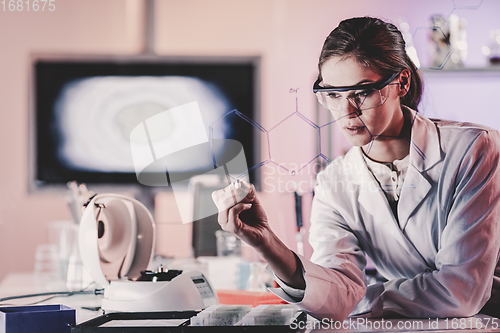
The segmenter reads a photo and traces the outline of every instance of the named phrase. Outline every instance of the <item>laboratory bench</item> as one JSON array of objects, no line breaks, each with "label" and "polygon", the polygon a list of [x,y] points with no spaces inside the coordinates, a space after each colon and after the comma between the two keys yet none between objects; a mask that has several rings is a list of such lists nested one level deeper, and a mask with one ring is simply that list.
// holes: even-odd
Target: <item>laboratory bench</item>
[{"label": "laboratory bench", "polygon": [[[351,332],[451,332],[457,331],[470,332],[500,332],[500,319],[482,315],[465,318],[421,319],[371,319],[361,316],[347,318],[343,323],[324,320],[320,321],[297,311],[296,320],[289,326],[261,326],[217,327],[217,332],[260,332],[264,331],[275,332],[340,332],[344,333]],[[102,296],[91,294],[76,294],[71,296],[59,296],[55,297],[41,296],[17,299],[1,302],[0,307],[11,306],[18,306],[32,304],[61,304],[76,310],[76,324],[82,326],[81,331],[73,328],[72,332],[94,332],[94,330],[84,329],[86,323],[105,323],[109,329],[105,331],[111,333],[109,321],[114,320],[123,320],[120,314],[109,314],[110,318],[105,318],[99,308]],[[0,298],[53,291],[56,290],[43,290],[35,286],[32,273],[11,273],[4,278],[0,285]],[[182,314],[174,313],[172,318],[162,319],[168,325],[185,323],[187,319],[197,313],[192,311]],[[214,327],[201,327],[185,326],[177,332],[212,332]],[[147,319],[147,314],[139,314],[137,318],[132,318],[134,324],[140,323]],[[172,327],[155,331],[159,332],[176,332]],[[119,332],[134,332],[131,330],[123,330]],[[141,332],[149,332],[144,327]],[[271,297],[268,303],[273,303]],[[140,316],[145,316],[142,320]]]},{"label": "laboratory bench", "polygon": [[[99,309],[102,296],[90,294],[77,294],[70,296],[62,296],[54,297],[47,295],[9,300],[0,303],[0,307],[42,304],[63,304],[76,310],[76,322],[80,323],[101,315]],[[54,283],[50,288],[39,288],[37,287],[32,273],[10,273],[4,278],[0,284],[0,299],[5,297],[14,296],[61,291],[65,291],[64,282]]]}]

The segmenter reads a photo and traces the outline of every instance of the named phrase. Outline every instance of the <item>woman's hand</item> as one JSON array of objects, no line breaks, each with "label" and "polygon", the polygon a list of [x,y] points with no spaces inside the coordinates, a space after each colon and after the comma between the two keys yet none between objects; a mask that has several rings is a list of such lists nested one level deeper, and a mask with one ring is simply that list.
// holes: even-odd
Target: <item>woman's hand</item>
[{"label": "woman's hand", "polygon": [[251,184],[240,182],[240,186],[235,186],[233,183],[221,190],[216,191],[212,193],[212,198],[219,211],[218,218],[218,222],[223,230],[233,233],[239,238],[257,250],[261,250],[269,244],[271,232],[266,215],[256,195],[255,187]]},{"label": "woman's hand", "polygon": [[270,227],[265,213],[256,195],[255,186],[242,182],[240,188],[232,184],[221,190],[212,193],[212,197],[219,211],[218,217],[218,221],[223,230],[233,233],[239,238],[257,250],[262,257],[269,265],[277,276],[288,285],[295,288],[305,289],[305,281],[302,274],[302,267],[299,259],[294,254],[272,231]]}]

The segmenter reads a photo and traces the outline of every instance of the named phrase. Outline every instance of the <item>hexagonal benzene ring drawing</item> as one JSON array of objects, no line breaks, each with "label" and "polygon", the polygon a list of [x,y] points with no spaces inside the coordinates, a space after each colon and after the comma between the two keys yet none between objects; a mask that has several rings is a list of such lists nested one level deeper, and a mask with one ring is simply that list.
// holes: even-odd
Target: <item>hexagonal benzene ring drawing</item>
[{"label": "hexagonal benzene ring drawing", "polygon": [[[465,31],[466,21],[458,18],[454,11],[457,10],[478,10],[481,6],[484,0],[452,0],[453,8],[447,17],[436,15],[432,17],[433,22],[433,26],[429,27],[417,27],[411,40],[416,41],[419,30],[432,30],[431,34],[434,44],[433,60],[430,69],[438,70],[445,69],[458,69],[463,67],[463,62],[467,54],[467,43],[465,37]],[[441,42],[445,39],[445,43]]]},{"label": "hexagonal benzene ring drawing", "polygon": [[319,139],[320,157],[329,163],[333,160],[335,154],[330,144],[334,141],[333,136],[334,131],[332,129],[333,126],[337,126],[336,121],[332,121],[328,123],[323,125],[319,129]]},{"label": "hexagonal benzene ring drawing", "polygon": [[277,144],[272,144],[281,141],[286,141],[288,146],[300,146],[303,140],[301,136],[308,137],[314,136],[318,138],[318,146],[319,144],[319,127],[299,112],[296,111],[269,130],[270,154],[271,162],[290,173],[291,175],[295,175],[321,155],[319,145],[315,151],[307,152],[306,155],[299,160],[290,158],[289,151],[284,151],[277,149]]},{"label": "hexagonal benzene ring drawing", "polygon": [[[431,39],[432,41],[433,47],[430,54],[431,60],[430,59],[431,64],[428,68],[435,70],[441,70],[445,68],[450,58],[454,51],[453,47],[450,43],[449,38],[443,31],[441,27],[435,25],[426,27],[422,26],[416,28],[415,32],[412,37],[413,43],[418,43],[426,45],[425,40]],[[423,41],[420,39],[426,39]]]},{"label": "hexagonal benzene ring drawing", "polygon": [[483,1],[484,0],[452,0],[454,5],[454,9],[463,9],[478,10],[481,5]]},{"label": "hexagonal benzene ring drawing", "polygon": [[[218,167],[224,165],[228,159],[239,152],[240,145],[246,156],[246,161],[255,161],[249,164],[246,169],[237,169],[238,172],[229,174],[229,177],[235,181],[240,180],[248,181],[252,172],[270,161],[268,132],[259,124],[242,113],[235,109],[225,114],[209,126],[209,137],[212,153],[214,167]],[[254,144],[260,144],[261,148],[261,154],[256,161],[249,155],[254,153],[252,148],[243,146],[238,139],[238,137],[249,136],[256,135],[258,139],[254,140]],[[264,142],[264,145],[259,143]]]}]

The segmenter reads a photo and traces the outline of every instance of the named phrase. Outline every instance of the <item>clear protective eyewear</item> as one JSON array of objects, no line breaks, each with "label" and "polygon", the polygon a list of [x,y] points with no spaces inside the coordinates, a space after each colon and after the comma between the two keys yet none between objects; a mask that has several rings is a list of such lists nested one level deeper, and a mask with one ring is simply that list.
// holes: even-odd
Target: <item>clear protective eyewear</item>
[{"label": "clear protective eyewear", "polygon": [[[350,86],[336,87],[324,87],[320,86],[321,81],[319,79],[314,83],[313,90],[317,97],[320,104],[331,111],[341,111],[345,99],[357,110],[360,111],[374,108],[384,104],[389,96],[389,89],[382,89],[389,85],[400,73],[394,73],[389,77],[373,83]],[[350,92],[349,96],[345,96],[344,92]],[[392,83],[396,85],[400,83]]]}]

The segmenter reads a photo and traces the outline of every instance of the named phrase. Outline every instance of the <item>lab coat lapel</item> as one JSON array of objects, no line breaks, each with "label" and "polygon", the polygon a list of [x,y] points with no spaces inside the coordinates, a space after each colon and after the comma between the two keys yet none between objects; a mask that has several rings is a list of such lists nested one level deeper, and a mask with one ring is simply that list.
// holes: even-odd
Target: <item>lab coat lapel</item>
[{"label": "lab coat lapel", "polygon": [[411,215],[420,204],[431,189],[433,184],[424,176],[427,170],[432,167],[442,159],[441,154],[439,139],[436,127],[433,122],[414,111],[410,110],[412,112],[413,120],[410,153],[410,162],[403,186],[398,207],[398,215],[401,228],[403,231],[406,226]]},{"label": "lab coat lapel", "polygon": [[387,223],[392,225],[396,222],[391,211],[386,198],[378,183],[368,169],[362,155],[363,153],[361,148],[357,147],[354,156],[353,156],[356,174],[355,176],[359,183],[360,191],[358,199],[359,204],[365,208],[368,212],[374,216],[377,216],[380,221],[387,221]]}]

